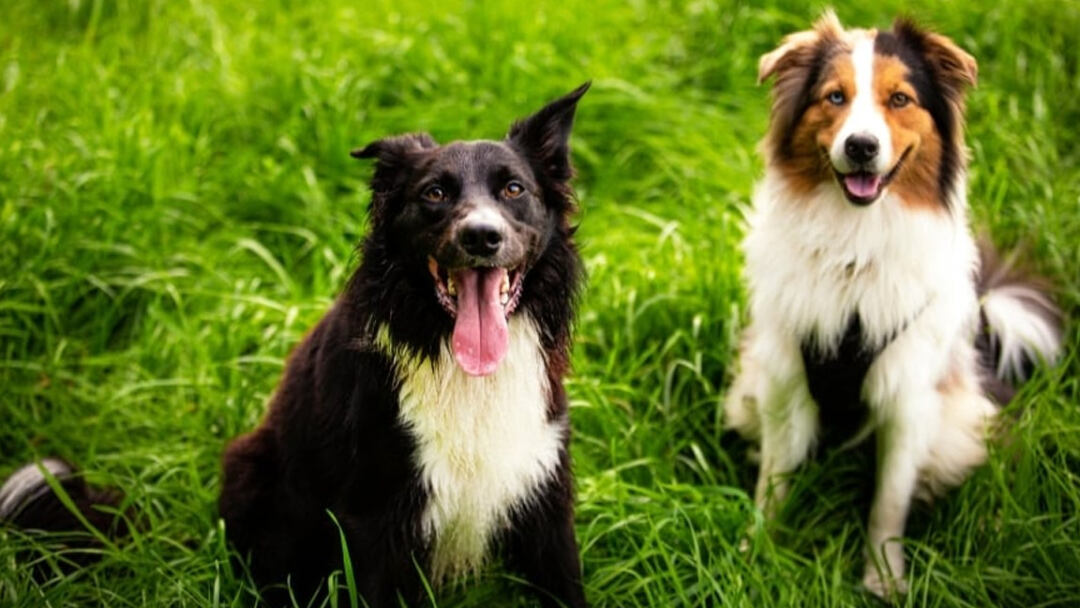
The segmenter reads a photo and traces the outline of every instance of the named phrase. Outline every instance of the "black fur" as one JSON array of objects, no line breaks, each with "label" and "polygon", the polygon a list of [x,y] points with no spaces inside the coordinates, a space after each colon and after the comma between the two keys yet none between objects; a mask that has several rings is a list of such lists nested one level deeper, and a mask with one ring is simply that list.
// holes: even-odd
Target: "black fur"
[{"label": "black fur", "polygon": [[[0,524],[11,525],[31,534],[39,532],[71,532],[59,539],[66,549],[63,560],[56,562],[63,572],[67,572],[95,561],[100,557],[101,542],[84,524],[89,525],[105,536],[119,539],[128,536],[128,526],[123,516],[132,514],[118,511],[123,499],[121,492],[110,489],[101,489],[90,486],[70,464],[56,459],[48,459],[50,465],[49,469],[56,481],[70,500],[76,511],[69,510],[38,470],[38,464],[25,465],[19,472],[32,472],[32,482],[15,487],[5,484],[0,494]],[[43,581],[55,575],[48,563],[27,552],[16,556],[20,562],[33,563],[33,576]]]},{"label": "black fur", "polygon": [[[916,90],[920,102],[930,114],[941,138],[942,152],[938,181],[942,201],[946,206],[949,202],[948,194],[953,191],[964,163],[963,151],[958,137],[961,117],[958,104],[962,103],[964,84],[957,82],[930,58],[931,50],[926,33],[911,21],[898,20],[891,31],[880,31],[875,38],[875,53],[896,56],[909,68],[908,80]],[[831,36],[823,36],[805,53],[794,53],[786,60],[801,67],[786,78],[799,78],[798,87],[799,93],[774,113],[772,132],[777,134],[776,153],[782,159],[792,161],[798,154],[792,147],[795,126],[807,111],[818,99],[818,89],[825,74],[825,68],[838,52],[844,50],[843,45]]]},{"label": "black fur", "polygon": [[[1059,338],[1064,330],[1064,315],[1054,304],[1049,295],[1052,290],[1050,282],[1037,274],[1000,257],[990,240],[984,236],[979,243],[980,266],[976,281],[977,293],[981,299],[993,290],[1014,288],[1014,293],[1028,293],[1029,297],[1018,296],[1020,304],[1030,313],[1037,316],[1048,326],[1053,328]],[[1003,378],[998,376],[997,369],[1002,357],[1001,346],[985,314],[980,310],[979,327],[975,339],[981,370],[981,385],[984,392],[999,404],[1009,403],[1015,395],[1019,383],[1033,372],[1038,362],[1026,356],[1021,363],[1020,377],[1007,376]],[[1042,297],[1029,296],[1037,293]]]},{"label": "black fur", "polygon": [[[871,345],[863,335],[860,316],[856,313],[852,315],[836,349],[822,349],[813,336],[804,338],[800,346],[809,392],[818,407],[821,435],[820,446],[836,447],[854,436],[867,420],[868,409],[861,395],[862,387],[869,369],[878,356],[915,318],[909,320],[880,345]],[[1047,296],[1041,299],[1029,297],[1022,300],[1023,306],[1061,334],[1064,316],[1048,297],[1049,282],[1026,269],[1016,268],[1000,258],[990,241],[984,238],[979,244],[980,269],[976,276],[976,288],[980,299],[994,289],[1016,287]],[[1019,378],[1001,378],[996,371],[1002,356],[1000,345],[984,313],[980,309],[980,323],[973,342],[979,357],[981,388],[996,404],[1008,404],[1015,395],[1018,382],[1032,373],[1038,362],[1028,357],[1023,360]]]},{"label": "black fur", "polygon": [[[979,366],[982,372],[980,382],[983,392],[997,403],[1002,404],[1010,402],[1015,395],[1016,389],[1013,385],[998,377],[995,371],[1002,354],[999,344],[995,338],[986,316],[984,312],[980,311],[979,320],[979,329],[975,338],[975,345],[979,358]],[[1034,362],[1025,361],[1028,372],[1034,368]]]},{"label": "black fur", "polygon": [[856,313],[852,316],[839,344],[834,351],[825,352],[810,339],[803,340],[801,350],[807,384],[811,396],[818,406],[821,435],[820,444],[824,446],[838,446],[854,436],[867,420],[868,410],[861,396],[862,385],[871,365],[883,349],[869,346],[863,335],[860,316]]},{"label": "black fur", "polygon": [[805,75],[796,104],[791,111],[775,118],[779,126],[775,128],[775,132],[782,134],[777,152],[781,158],[789,161],[795,159],[797,153],[792,146],[796,126],[810,107],[817,101],[818,91],[825,68],[840,50],[838,43],[831,38],[823,38],[815,45],[811,62],[806,66]]},{"label": "black fur", "polygon": [[[432,358],[452,332],[453,320],[440,305],[426,264],[428,256],[439,257],[440,264],[458,254],[444,237],[465,189],[482,188],[489,175],[511,175],[529,183],[531,200],[499,203],[510,220],[532,223],[521,234],[527,268],[517,314],[530,314],[540,331],[550,379],[549,414],[553,419],[567,416],[567,401],[560,382],[567,368],[573,307],[581,276],[581,262],[572,241],[568,215],[573,208],[567,141],[576,104],[587,84],[514,126],[505,142],[467,142],[440,147],[426,134],[383,139],[353,154],[378,159],[372,180],[371,229],[362,246],[363,261],[334,306],[291,356],[265,422],[253,432],[237,439],[226,449],[220,509],[230,541],[250,560],[252,574],[261,585],[289,582],[301,594],[310,594],[341,561],[338,533],[326,511],[334,512],[346,535],[360,593],[374,607],[420,602],[422,587],[417,567],[425,569],[430,548],[420,532],[421,515],[428,499],[414,460],[414,439],[399,423],[395,362],[374,344],[373,328],[385,324],[394,342]],[[573,520],[570,465],[565,443],[558,472],[527,507],[517,512],[501,543],[507,562],[537,588],[545,605],[585,606]],[[432,205],[416,198],[435,179],[448,191],[447,205]],[[266,595],[273,604],[285,595]]]},{"label": "black fur", "polygon": [[916,91],[920,104],[930,114],[941,139],[941,156],[938,180],[941,199],[947,207],[949,201],[949,193],[953,191],[963,165],[963,152],[960,148],[957,136],[959,117],[949,101],[962,95],[962,91],[953,89],[947,86],[948,81],[927,58],[924,39],[926,34],[911,22],[901,20],[897,22],[891,32],[880,32],[875,39],[875,53],[894,56],[907,66],[909,71],[907,78]]},{"label": "black fur", "polygon": [[870,368],[879,355],[921,314],[921,310],[898,327],[880,344],[872,344],[863,333],[861,318],[858,313],[852,314],[837,346],[833,349],[825,349],[820,346],[814,336],[804,338],[800,347],[809,392],[818,407],[821,436],[820,445],[837,447],[854,437],[868,419],[869,410],[861,395],[863,384]]}]

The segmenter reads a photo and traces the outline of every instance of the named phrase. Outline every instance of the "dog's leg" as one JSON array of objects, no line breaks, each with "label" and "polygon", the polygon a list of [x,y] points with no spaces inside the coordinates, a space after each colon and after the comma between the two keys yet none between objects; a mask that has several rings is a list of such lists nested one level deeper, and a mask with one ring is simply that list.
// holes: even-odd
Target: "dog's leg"
[{"label": "dog's leg", "polygon": [[937,430],[940,413],[940,394],[931,388],[901,395],[879,429],[877,437],[877,452],[878,466],[875,495],[871,509],[868,526],[869,553],[863,581],[867,589],[881,597],[888,597],[897,593],[906,593],[905,565],[901,540],[912,499],[916,489],[919,471],[928,457],[930,447]]},{"label": "dog's leg", "polygon": [[816,409],[803,382],[794,382],[785,386],[774,383],[770,386],[761,416],[761,463],[755,491],[755,502],[767,518],[773,518],[786,495],[789,483],[786,476],[803,463],[808,455],[817,434],[818,421]]},{"label": "dog's leg", "polygon": [[800,351],[797,343],[781,333],[750,328],[745,332],[740,351],[740,371],[729,392],[725,408],[725,425],[750,438],[760,439],[760,467],[754,495],[756,505],[770,518],[775,515],[776,509],[785,496],[788,481],[784,478],[805,460],[816,437],[818,428],[817,410],[807,390]]},{"label": "dog's leg", "polygon": [[984,395],[980,385],[981,379],[968,362],[974,362],[974,354],[967,357],[960,356],[955,360],[953,369],[939,385],[938,390],[942,405],[940,425],[929,451],[927,459],[919,473],[920,479],[917,496],[929,500],[934,496],[944,494],[946,489],[959,485],[968,477],[972,470],[984,463],[987,457],[987,436],[991,432],[997,412],[996,406]]},{"label": "dog's leg", "polygon": [[289,594],[282,583],[288,578],[297,597],[306,600],[320,584],[320,578],[330,571],[329,553],[323,548],[327,541],[334,541],[325,513],[315,510],[297,510],[302,498],[286,489],[279,457],[278,442],[272,429],[264,427],[236,439],[227,447],[223,459],[222,491],[219,500],[219,512],[225,524],[228,537],[239,558],[250,557],[250,571],[255,581],[262,589],[263,599],[270,606],[289,604]]},{"label": "dog's leg", "polygon": [[[760,420],[762,385],[766,379],[763,371],[751,352],[753,337],[752,329],[748,329],[744,334],[738,358],[736,377],[728,389],[724,404],[724,428],[734,430],[745,438],[761,442],[761,425]],[[755,455],[751,460],[758,460]]]},{"label": "dog's leg", "polygon": [[579,608],[587,606],[582,585],[580,560],[573,525],[573,497],[568,457],[564,455],[559,470],[539,495],[514,517],[506,546],[508,566],[523,575],[536,589],[542,606],[549,608],[560,607]]}]

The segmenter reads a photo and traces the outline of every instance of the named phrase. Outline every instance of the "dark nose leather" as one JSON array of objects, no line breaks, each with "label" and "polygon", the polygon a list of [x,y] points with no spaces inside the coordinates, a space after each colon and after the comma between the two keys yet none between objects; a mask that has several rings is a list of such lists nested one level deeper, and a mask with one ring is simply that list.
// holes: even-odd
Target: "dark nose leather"
[{"label": "dark nose leather", "polygon": [[489,257],[498,252],[504,239],[501,231],[495,226],[484,223],[474,223],[465,226],[460,229],[458,236],[459,243],[464,250],[471,255],[481,257]]},{"label": "dark nose leather", "polygon": [[857,164],[863,164],[872,160],[877,156],[879,149],[878,139],[872,136],[860,135],[853,135],[848,137],[845,143],[845,152],[848,158],[853,162]]}]

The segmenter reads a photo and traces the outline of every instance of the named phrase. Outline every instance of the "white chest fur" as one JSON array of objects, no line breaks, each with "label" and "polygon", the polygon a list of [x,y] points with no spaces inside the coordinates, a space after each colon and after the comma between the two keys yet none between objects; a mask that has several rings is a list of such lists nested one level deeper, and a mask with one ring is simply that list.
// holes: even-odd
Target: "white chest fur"
[{"label": "white chest fur", "polygon": [[548,421],[548,383],[544,357],[534,323],[522,315],[511,318],[509,351],[495,373],[486,377],[470,377],[456,363],[448,346],[444,347],[435,361],[402,355],[400,349],[392,349],[400,377],[400,419],[416,440],[418,465],[430,497],[422,521],[424,535],[433,542],[429,576],[435,582],[477,569],[484,561],[495,532],[505,527],[514,508],[524,504],[556,470],[565,433],[565,420]]},{"label": "white chest fur", "polygon": [[825,184],[808,197],[794,197],[785,190],[783,178],[769,174],[756,192],[749,232],[744,243],[751,294],[752,313],[757,322],[780,328],[789,335],[806,336],[813,334],[827,343],[840,338],[852,313],[858,313],[871,340],[881,344],[933,302],[935,310],[941,306],[969,307],[975,294],[972,279],[977,260],[975,247],[967,228],[963,200],[958,198],[952,212],[911,209],[888,194],[868,208],[857,208],[846,202],[833,184]]}]

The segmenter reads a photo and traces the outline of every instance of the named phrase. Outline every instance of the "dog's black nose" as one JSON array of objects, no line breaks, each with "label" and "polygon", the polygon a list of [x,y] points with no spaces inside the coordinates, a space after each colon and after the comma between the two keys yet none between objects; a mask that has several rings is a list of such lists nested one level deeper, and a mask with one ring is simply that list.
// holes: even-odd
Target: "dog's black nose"
[{"label": "dog's black nose", "polygon": [[857,163],[866,163],[872,160],[877,156],[879,149],[879,144],[876,137],[865,135],[853,135],[848,137],[845,143],[845,153],[852,162]]},{"label": "dog's black nose", "polygon": [[460,231],[458,236],[459,242],[463,249],[471,255],[483,257],[494,255],[499,249],[503,240],[503,234],[497,227],[486,223],[473,223],[463,227]]}]

